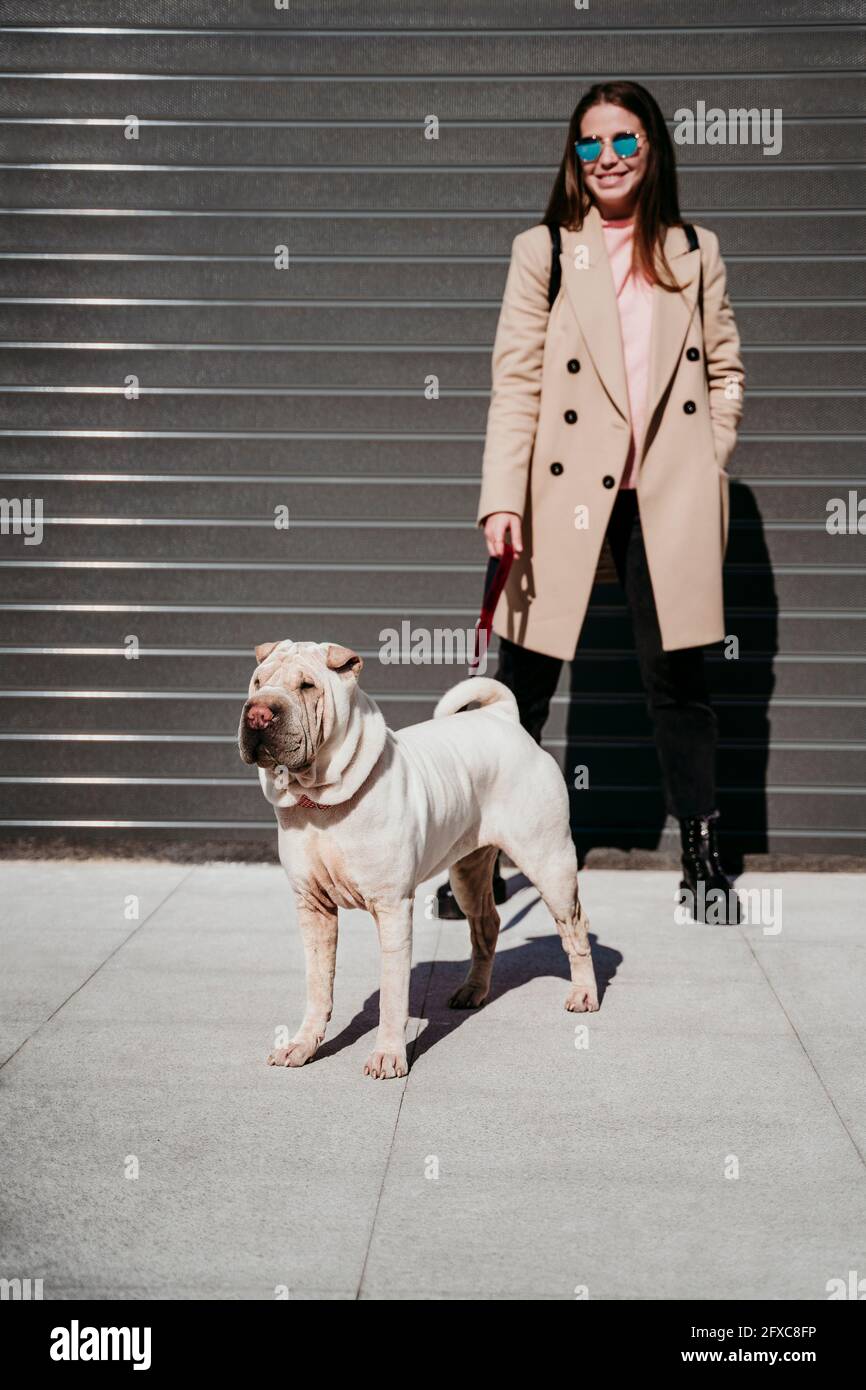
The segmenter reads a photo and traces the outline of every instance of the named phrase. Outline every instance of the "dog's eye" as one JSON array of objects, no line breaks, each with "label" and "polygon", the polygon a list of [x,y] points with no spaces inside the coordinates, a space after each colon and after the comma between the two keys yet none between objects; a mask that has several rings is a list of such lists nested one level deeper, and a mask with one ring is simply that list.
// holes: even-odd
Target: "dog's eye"
[{"label": "dog's eye", "polygon": [[314,683],[307,681],[302,683],[300,688],[303,690],[311,689],[315,688]]},{"label": "dog's eye", "polygon": [[258,689],[260,685],[260,681],[258,677],[253,678],[253,688]]}]

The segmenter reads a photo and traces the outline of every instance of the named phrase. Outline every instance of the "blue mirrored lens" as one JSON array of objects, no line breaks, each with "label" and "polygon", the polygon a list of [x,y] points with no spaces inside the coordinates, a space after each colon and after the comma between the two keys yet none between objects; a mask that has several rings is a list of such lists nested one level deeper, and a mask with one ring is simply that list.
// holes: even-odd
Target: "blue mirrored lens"
[{"label": "blue mirrored lens", "polygon": [[583,162],[589,162],[598,158],[601,152],[602,146],[601,141],[594,139],[577,141],[575,146],[578,156]]},{"label": "blue mirrored lens", "polygon": [[636,154],[638,147],[638,139],[636,135],[632,134],[623,134],[614,138],[612,145],[614,152],[621,158],[627,158]]}]

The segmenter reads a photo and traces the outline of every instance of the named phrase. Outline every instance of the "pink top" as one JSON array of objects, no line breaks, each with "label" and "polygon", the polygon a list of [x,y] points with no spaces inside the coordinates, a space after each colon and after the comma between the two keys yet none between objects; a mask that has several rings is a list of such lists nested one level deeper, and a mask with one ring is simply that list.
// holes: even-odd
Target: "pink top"
[{"label": "pink top", "polygon": [[620,487],[633,488],[636,482],[635,460],[639,457],[647,423],[646,416],[650,369],[653,287],[645,278],[631,273],[634,222],[630,219],[602,220],[603,233],[618,305],[632,428],[632,440]]}]

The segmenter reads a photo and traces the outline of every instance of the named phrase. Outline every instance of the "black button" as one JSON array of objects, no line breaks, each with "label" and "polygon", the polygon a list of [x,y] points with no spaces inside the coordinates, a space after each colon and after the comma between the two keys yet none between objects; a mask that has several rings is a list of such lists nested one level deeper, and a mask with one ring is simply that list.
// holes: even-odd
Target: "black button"
[{"label": "black button", "polygon": [[686,354],[687,359],[691,361],[697,361],[700,357],[700,351],[695,347],[688,347]]},{"label": "black button", "polygon": [[580,369],[580,362],[576,359],[570,359],[567,364],[567,370],[573,374],[577,373]]},{"label": "black button", "polygon": [[612,488],[615,484],[615,480],[613,476],[609,475],[605,475],[603,479],[603,486],[608,489]]},{"label": "black button", "polygon": [[563,470],[563,466],[561,462],[555,462],[550,465],[550,471],[553,475],[558,476],[562,474]]},{"label": "black button", "polygon": [[697,408],[694,401],[689,400],[684,403],[683,409],[685,413],[689,415],[694,414]]},{"label": "black button", "polygon": [[567,424],[574,424],[577,420],[577,413],[572,408],[564,413],[564,418]]}]

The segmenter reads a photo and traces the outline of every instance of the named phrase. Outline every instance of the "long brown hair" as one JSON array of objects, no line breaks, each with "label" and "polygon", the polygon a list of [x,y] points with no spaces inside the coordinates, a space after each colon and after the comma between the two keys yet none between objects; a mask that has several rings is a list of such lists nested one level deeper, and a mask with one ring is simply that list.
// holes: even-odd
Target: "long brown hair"
[{"label": "long brown hair", "polygon": [[664,234],[669,227],[682,225],[678,196],[676,167],[673,146],[660,108],[648,89],[635,82],[622,80],[595,84],[581,98],[570,119],[564,154],[542,223],[579,230],[592,204],[574,144],[579,139],[582,118],[591,107],[603,103],[619,106],[639,117],[647,136],[648,160],[636,207],[633,259],[634,268],[668,291],[680,290],[662,249]]}]

